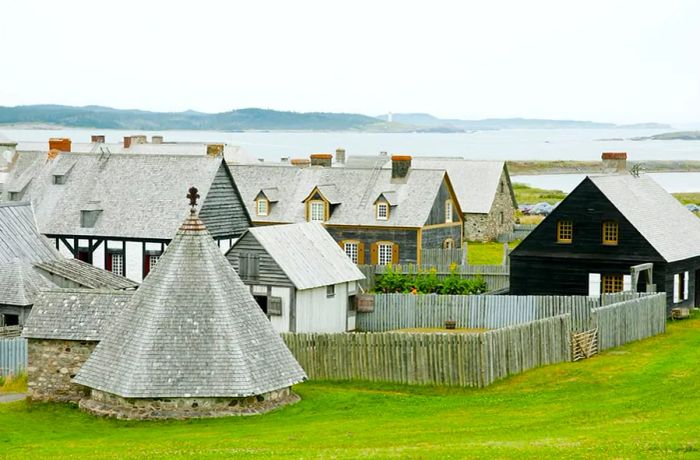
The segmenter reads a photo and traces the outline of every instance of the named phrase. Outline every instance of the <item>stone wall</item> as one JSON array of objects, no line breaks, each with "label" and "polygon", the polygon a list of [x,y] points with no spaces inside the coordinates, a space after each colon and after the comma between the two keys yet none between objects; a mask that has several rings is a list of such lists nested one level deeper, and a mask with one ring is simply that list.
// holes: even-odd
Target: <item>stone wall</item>
[{"label": "stone wall", "polygon": [[80,401],[80,408],[95,415],[112,417],[122,419],[137,419],[141,420],[158,419],[179,419],[261,414],[285,405],[297,402],[300,398],[288,387],[260,395],[240,398],[211,398],[201,397],[179,398],[125,398],[109,393],[98,390],[92,389],[91,397]]},{"label": "stone wall", "polygon": [[89,389],[83,386],[72,383],[71,380],[91,354],[98,342],[88,342],[65,340],[28,339],[28,396],[31,400],[42,401],[70,402],[77,403],[89,394]]},{"label": "stone wall", "polygon": [[[489,214],[464,214],[464,239],[468,241],[491,241],[496,239],[500,234],[512,232],[515,221],[515,207],[511,195],[511,185],[504,170],[501,176],[496,195]],[[500,216],[503,215],[502,222]]]}]

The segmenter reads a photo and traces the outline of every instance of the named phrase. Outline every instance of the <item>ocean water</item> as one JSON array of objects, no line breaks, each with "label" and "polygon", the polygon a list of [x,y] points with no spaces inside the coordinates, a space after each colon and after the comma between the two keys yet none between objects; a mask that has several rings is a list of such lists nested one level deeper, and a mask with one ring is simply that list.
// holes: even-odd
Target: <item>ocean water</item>
[{"label": "ocean water", "polygon": [[339,147],[345,148],[348,155],[371,155],[382,151],[420,156],[460,156],[470,159],[533,160],[598,160],[602,151],[627,151],[630,159],[639,160],[683,159],[700,159],[700,141],[602,141],[597,139],[628,138],[651,135],[670,130],[605,129],[536,129],[481,131],[469,133],[395,133],[315,132],[228,132],[206,131],[137,131],[78,129],[58,129],[54,130],[36,129],[0,129],[0,136],[19,141],[45,141],[50,137],[70,137],[75,142],[89,142],[91,134],[105,134],[107,142],[119,142],[125,136],[134,134],[163,135],[165,141],[225,142],[240,145],[253,156],[268,161],[277,161],[281,157],[307,157],[309,153],[332,152]]}]

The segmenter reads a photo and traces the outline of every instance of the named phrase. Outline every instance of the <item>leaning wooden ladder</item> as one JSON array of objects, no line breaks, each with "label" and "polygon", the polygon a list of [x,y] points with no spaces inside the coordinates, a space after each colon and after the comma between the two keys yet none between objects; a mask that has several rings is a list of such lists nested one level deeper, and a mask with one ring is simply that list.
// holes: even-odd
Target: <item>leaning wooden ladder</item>
[{"label": "leaning wooden ladder", "polygon": [[572,333],[572,353],[573,361],[589,358],[598,353],[597,332],[597,328],[595,329],[578,333]]}]

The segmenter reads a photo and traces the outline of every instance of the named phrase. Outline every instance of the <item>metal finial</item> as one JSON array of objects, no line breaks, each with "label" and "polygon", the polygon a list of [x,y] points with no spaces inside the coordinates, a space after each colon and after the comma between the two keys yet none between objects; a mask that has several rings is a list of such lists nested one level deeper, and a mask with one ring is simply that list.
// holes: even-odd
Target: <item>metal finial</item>
[{"label": "metal finial", "polygon": [[194,212],[196,211],[197,201],[197,199],[201,197],[198,193],[198,189],[193,186],[189,188],[187,196],[190,202],[190,206],[192,207],[191,211]]},{"label": "metal finial", "polygon": [[630,172],[633,177],[637,178],[643,170],[642,165],[638,163],[633,165]]}]

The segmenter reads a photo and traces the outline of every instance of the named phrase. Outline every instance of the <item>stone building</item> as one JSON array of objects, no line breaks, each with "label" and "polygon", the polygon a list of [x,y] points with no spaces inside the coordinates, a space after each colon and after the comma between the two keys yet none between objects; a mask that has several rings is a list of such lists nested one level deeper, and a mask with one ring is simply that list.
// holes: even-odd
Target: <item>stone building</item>
[{"label": "stone building", "polygon": [[122,311],[110,325],[92,354],[78,372],[72,382],[90,388],[90,397],[81,400],[79,407],[94,414],[133,419],[205,417],[261,413],[298,400],[290,387],[306,379],[304,372],[222,253],[195,211],[194,202],[197,192],[193,187],[189,194],[193,208],[160,260]]}]

